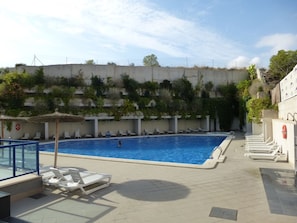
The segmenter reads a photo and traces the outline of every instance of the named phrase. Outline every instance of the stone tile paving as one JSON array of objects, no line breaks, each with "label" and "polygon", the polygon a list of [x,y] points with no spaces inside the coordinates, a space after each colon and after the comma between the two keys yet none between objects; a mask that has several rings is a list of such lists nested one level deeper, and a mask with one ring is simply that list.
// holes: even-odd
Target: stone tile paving
[{"label": "stone tile paving", "polygon": [[[32,222],[99,222],[130,223],[141,222],[145,223],[154,222],[235,222],[297,222],[297,217],[283,214],[272,213],[269,205],[261,175],[260,168],[273,169],[292,169],[289,164],[264,161],[253,161],[243,156],[244,150],[244,141],[242,135],[237,135],[230,145],[226,152],[227,158],[225,162],[218,165],[216,169],[206,170],[177,167],[172,167],[105,161],[94,158],[81,159],[74,156],[59,155],[58,166],[75,166],[98,172],[107,172],[113,175],[111,186],[88,196],[82,196],[76,193],[62,193],[58,190],[45,190],[47,196],[36,199],[29,198],[13,203],[12,208],[12,215],[21,219],[28,219]],[[213,207],[237,210],[237,220],[231,220],[209,216]],[[40,159],[44,165],[52,165],[53,159],[52,155],[41,154]]]},{"label": "stone tile paving", "polygon": [[296,216],[297,218],[297,189],[295,185],[295,174],[293,170],[274,169],[266,168],[261,168],[260,170],[267,198],[271,213],[287,215]]}]

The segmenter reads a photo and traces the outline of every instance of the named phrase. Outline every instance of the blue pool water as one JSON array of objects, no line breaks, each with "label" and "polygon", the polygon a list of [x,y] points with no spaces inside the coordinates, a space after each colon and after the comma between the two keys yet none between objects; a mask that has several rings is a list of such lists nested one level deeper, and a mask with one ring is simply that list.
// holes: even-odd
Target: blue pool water
[{"label": "blue pool water", "polygon": [[[117,138],[99,139],[81,140],[59,141],[59,153],[76,154],[83,155],[129,159],[166,162],[193,164],[203,164],[210,156],[214,148],[220,144],[227,137],[223,136],[205,136],[178,135],[174,136],[146,137]],[[40,151],[54,152],[54,143],[40,144]],[[118,146],[119,140],[121,141],[121,147]]]}]

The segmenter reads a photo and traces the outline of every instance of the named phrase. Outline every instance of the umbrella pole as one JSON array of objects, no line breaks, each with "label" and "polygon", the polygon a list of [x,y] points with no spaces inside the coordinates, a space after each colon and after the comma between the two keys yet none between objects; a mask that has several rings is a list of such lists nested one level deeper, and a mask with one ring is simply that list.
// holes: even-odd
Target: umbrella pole
[{"label": "umbrella pole", "polygon": [[[4,130],[3,125],[3,121],[1,121],[1,140],[3,140],[4,136]],[[2,157],[4,157],[4,148],[2,148]],[[0,144],[4,144],[4,140],[3,142]]]},{"label": "umbrella pole", "polygon": [[58,147],[59,131],[59,119],[56,119],[56,126],[55,141],[55,146],[54,161],[54,168],[58,167],[57,166],[57,161],[58,151]]},{"label": "umbrella pole", "polygon": [[4,124],[2,120],[1,123],[1,139],[4,139],[4,125],[3,127]]}]

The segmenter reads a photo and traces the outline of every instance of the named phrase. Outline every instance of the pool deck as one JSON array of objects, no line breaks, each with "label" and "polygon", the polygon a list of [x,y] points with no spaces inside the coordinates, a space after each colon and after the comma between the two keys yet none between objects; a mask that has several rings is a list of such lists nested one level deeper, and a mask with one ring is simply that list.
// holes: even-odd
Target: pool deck
[{"label": "pool deck", "polygon": [[[42,195],[32,198],[27,198],[11,203],[11,215],[25,222],[51,223],[66,222],[78,223],[83,222],[119,223],[152,222],[168,222],[172,223],[189,222],[289,222],[297,222],[297,190],[294,184],[294,175],[292,179],[292,167],[287,163],[268,161],[254,161],[244,156],[244,138],[242,134],[236,134],[225,153],[226,158],[224,163],[219,163],[215,169],[201,169],[143,164],[139,163],[127,163],[85,158],[79,158],[75,156],[58,156],[58,166],[76,167],[98,172],[104,172],[112,174],[112,183],[109,187],[83,197],[79,192],[65,193],[58,190],[45,189]],[[52,165],[54,156],[47,154],[41,154],[40,161],[44,166]]]}]

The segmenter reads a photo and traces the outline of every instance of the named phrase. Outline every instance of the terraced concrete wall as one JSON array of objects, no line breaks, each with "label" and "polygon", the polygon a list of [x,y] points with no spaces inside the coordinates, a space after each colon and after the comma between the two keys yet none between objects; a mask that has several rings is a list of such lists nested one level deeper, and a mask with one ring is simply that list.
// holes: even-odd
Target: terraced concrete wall
[{"label": "terraced concrete wall", "polygon": [[222,84],[232,83],[232,82],[236,83],[247,78],[248,76],[247,71],[244,69],[239,70],[235,69],[220,69],[206,68],[160,67],[134,66],[99,65],[77,64],[68,64],[64,65],[35,66],[21,66],[17,67],[17,71],[21,72],[25,71],[32,74],[38,69],[43,68],[45,76],[60,77],[73,77],[82,73],[86,83],[90,84],[92,76],[97,76],[105,79],[106,80],[108,76],[114,80],[120,79],[122,74],[126,74],[130,77],[141,83],[147,81],[152,81],[161,82],[166,79],[170,81],[183,77],[183,75],[195,86],[201,78],[203,83],[212,82],[214,86]]}]

